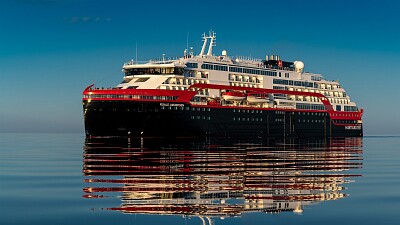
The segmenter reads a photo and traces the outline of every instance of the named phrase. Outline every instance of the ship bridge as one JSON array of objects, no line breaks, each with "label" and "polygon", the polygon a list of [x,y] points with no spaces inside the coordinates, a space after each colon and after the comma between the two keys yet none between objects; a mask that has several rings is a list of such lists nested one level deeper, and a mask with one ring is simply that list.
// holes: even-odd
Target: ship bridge
[{"label": "ship bridge", "polygon": [[165,61],[163,62],[151,62],[144,64],[125,64],[123,68],[123,72],[125,73],[125,76],[143,75],[146,74],[150,75],[157,74],[155,75],[165,74],[169,74],[182,75],[185,65],[177,63],[174,61]]}]

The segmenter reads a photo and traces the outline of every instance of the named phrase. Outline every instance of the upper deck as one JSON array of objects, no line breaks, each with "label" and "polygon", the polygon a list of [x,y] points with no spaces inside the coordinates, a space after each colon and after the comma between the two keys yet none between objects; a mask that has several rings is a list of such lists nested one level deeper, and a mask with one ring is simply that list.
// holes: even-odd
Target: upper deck
[{"label": "upper deck", "polygon": [[[216,34],[212,31],[208,36],[204,34],[202,49],[198,55],[194,55],[193,50],[188,51],[185,49],[183,57],[177,58],[166,58],[164,54],[162,58],[145,62],[129,61],[123,65],[124,79],[116,88],[119,89],[126,89],[161,90],[184,91],[190,89],[191,85],[198,84],[205,84],[220,85],[243,88],[258,88],[274,90],[290,91],[287,93],[275,93],[273,97],[274,104],[279,108],[308,109],[319,109],[323,110],[323,105],[320,99],[312,95],[292,95],[288,93],[293,92],[301,92],[321,94],[331,103],[333,108],[337,111],[358,111],[356,104],[351,101],[344,88],[342,88],[338,81],[325,80],[321,74],[304,72],[304,63],[301,61],[290,62],[281,60],[280,56],[276,55],[267,55],[264,60],[256,58],[246,57],[232,57],[228,56],[227,51],[223,50],[221,55],[213,55],[213,47],[215,46]],[[199,102],[207,102],[207,99],[222,98],[220,91],[204,89],[197,93],[197,97],[206,99]]]}]

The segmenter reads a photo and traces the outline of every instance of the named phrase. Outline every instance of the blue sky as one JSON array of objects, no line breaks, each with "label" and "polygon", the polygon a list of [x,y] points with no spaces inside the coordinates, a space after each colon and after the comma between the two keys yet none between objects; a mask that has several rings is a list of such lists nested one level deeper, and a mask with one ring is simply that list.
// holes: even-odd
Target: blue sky
[{"label": "blue sky", "polygon": [[181,56],[186,45],[186,39],[189,32],[189,44],[198,53],[201,46],[201,34],[212,29],[217,32],[217,45],[214,54],[226,49],[229,55],[240,55],[264,58],[266,54],[277,54],[287,61],[304,60],[306,71],[320,73],[330,80],[338,80],[358,106],[365,109],[364,123],[366,135],[400,134],[400,102],[398,95],[400,80],[399,66],[400,62],[400,3],[396,1],[375,0],[363,1],[232,1],[228,2],[206,1],[119,1],[57,0],[1,0],[0,5],[0,132],[83,132],[81,96],[83,89],[93,81],[99,86],[115,86],[122,78],[121,67],[123,63],[135,57],[135,46],[137,41],[139,60],[161,57],[163,53],[170,57]]}]

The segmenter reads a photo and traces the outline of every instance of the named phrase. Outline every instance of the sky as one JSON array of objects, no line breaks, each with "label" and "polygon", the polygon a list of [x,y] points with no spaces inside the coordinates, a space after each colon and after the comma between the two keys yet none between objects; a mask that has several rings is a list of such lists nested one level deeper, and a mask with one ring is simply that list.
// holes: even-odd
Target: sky
[{"label": "sky", "polygon": [[292,0],[268,1],[204,1],[176,0],[172,1],[72,0],[0,0],[0,132],[84,132],[81,95],[84,88],[94,82],[97,86],[114,87],[122,80],[121,68],[124,62],[135,58],[137,46],[138,61],[161,57],[163,53],[168,57],[182,56],[188,42],[197,55],[201,47],[201,34],[213,29],[217,34],[217,44],[213,52],[218,55],[224,49],[232,56],[247,56],[262,58],[267,54],[280,55],[284,61],[304,61],[306,71],[321,74],[328,80],[338,80],[351,98],[365,111],[363,119],[365,135],[400,135],[400,101],[398,97],[400,81],[400,1],[378,0],[346,0],[296,1]]}]

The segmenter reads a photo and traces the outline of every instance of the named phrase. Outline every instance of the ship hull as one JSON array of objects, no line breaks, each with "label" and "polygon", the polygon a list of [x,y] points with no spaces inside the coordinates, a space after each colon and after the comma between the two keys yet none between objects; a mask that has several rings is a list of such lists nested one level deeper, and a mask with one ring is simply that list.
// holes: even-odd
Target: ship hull
[{"label": "ship hull", "polygon": [[227,137],[359,137],[363,135],[361,124],[335,124],[327,112],[286,110],[275,109],[220,107],[205,105],[193,105],[186,103],[149,102],[131,101],[93,101],[83,100],[84,118],[86,135],[93,136],[133,136],[156,137],[195,137],[204,136]]}]

